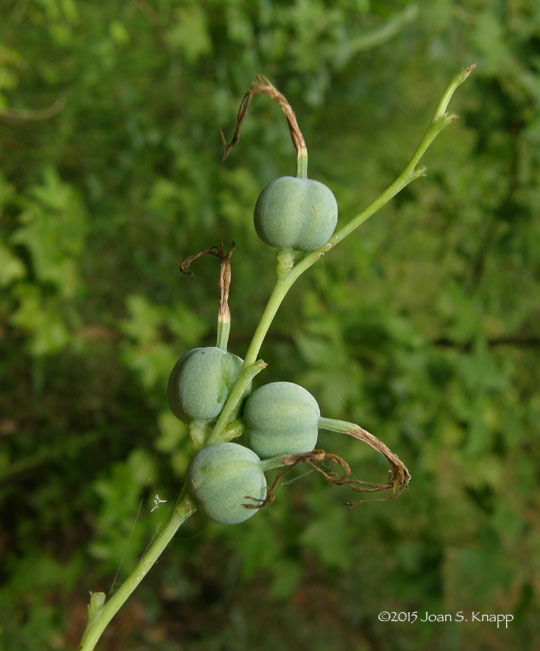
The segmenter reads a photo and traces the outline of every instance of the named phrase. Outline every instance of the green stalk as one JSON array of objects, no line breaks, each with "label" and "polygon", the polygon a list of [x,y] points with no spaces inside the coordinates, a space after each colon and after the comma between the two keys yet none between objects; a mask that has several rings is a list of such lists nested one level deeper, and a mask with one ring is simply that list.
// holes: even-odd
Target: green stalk
[{"label": "green stalk", "polygon": [[216,346],[227,352],[228,341],[230,332],[230,320],[222,320],[222,318],[218,318],[217,325],[217,339]]},{"label": "green stalk", "polygon": [[323,429],[328,431],[342,433],[347,433],[354,429],[358,428],[358,425],[350,422],[339,420],[320,417],[318,423],[319,429]]},{"label": "green stalk", "polygon": [[209,430],[209,426],[206,421],[192,421],[188,426],[188,433],[193,445],[193,449],[196,451],[202,448],[206,439]]},{"label": "green stalk", "polygon": [[235,416],[238,406],[252,382],[253,378],[267,366],[265,362],[261,360],[248,364],[245,359],[243,365],[220,414],[213,429],[207,439],[205,445],[207,446],[221,441],[230,440],[226,429]]},{"label": "green stalk", "polygon": [[297,172],[296,176],[299,178],[307,178],[308,154],[307,149],[300,149],[297,156]]},{"label": "green stalk", "polygon": [[226,442],[230,441],[243,435],[245,428],[244,424],[241,420],[237,419],[229,423],[225,429],[222,434],[221,441]]},{"label": "green stalk", "polygon": [[252,339],[245,357],[245,364],[250,364],[256,359],[264,341],[265,337],[274,318],[281,304],[292,284],[289,279],[291,271],[284,278],[278,279],[261,317]]},{"label": "green stalk", "polygon": [[[137,587],[162,553],[181,525],[195,512],[196,508],[184,488],[180,495],[168,522],[140,560],[133,571],[120,587],[100,609],[94,612],[81,640],[78,651],[92,651],[105,628],[117,612]],[[90,603],[95,603],[95,598]]]},{"label": "green stalk", "polygon": [[288,465],[290,465],[290,462],[285,464],[284,460],[285,460],[292,455],[284,455],[283,454],[263,460],[259,463],[259,467],[265,472],[270,470]]}]

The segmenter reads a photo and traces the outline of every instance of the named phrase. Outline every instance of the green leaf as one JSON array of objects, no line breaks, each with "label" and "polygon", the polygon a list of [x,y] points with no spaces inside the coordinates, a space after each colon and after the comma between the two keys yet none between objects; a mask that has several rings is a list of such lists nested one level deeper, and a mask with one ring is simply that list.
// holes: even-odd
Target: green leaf
[{"label": "green leaf", "polygon": [[[340,509],[336,504],[332,509],[318,513],[317,517],[311,521],[301,535],[302,544],[316,552],[323,563],[329,567],[347,571],[352,562],[351,551],[353,532],[350,522],[352,512],[343,505]],[[327,486],[326,490],[332,490],[331,486]]]},{"label": "green leaf", "polygon": [[71,340],[71,334],[67,325],[61,314],[60,307],[53,297],[44,298],[35,286],[22,285],[17,288],[16,294],[20,302],[19,306],[10,317],[10,323],[14,326],[22,329],[32,335],[27,344],[30,353],[35,356],[40,356],[55,353],[67,346]]},{"label": "green leaf", "polygon": [[14,281],[23,277],[26,274],[24,265],[20,259],[11,252],[9,248],[0,243],[0,286],[5,287]]},{"label": "green leaf", "polygon": [[297,588],[300,582],[302,575],[302,565],[298,560],[289,558],[284,558],[278,560],[272,564],[273,579],[270,588],[270,593],[274,598],[283,599],[291,596]]},{"label": "green leaf", "polygon": [[192,5],[177,10],[173,24],[168,30],[167,35],[169,41],[172,46],[181,50],[188,62],[192,63],[201,57],[212,52],[212,43],[208,32],[206,15],[202,8],[198,5]]},{"label": "green leaf", "polygon": [[158,339],[158,330],[162,323],[164,314],[162,306],[157,306],[144,296],[135,294],[127,297],[126,301],[128,312],[128,318],[124,320],[121,326],[123,332],[134,339],[141,344],[147,344]]},{"label": "green leaf", "polygon": [[25,202],[27,206],[21,216],[22,227],[13,234],[12,241],[25,246],[30,252],[35,273],[40,281],[53,283],[61,294],[69,297],[73,296],[80,282],[78,268],[78,262],[83,250],[88,228],[86,214],[77,194],[72,187],[62,182],[55,169],[49,168],[45,171],[43,184],[31,187]]}]

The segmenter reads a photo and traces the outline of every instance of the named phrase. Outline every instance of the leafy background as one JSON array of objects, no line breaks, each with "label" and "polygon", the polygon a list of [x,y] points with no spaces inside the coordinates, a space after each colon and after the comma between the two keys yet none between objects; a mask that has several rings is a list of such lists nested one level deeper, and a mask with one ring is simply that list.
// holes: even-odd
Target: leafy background
[{"label": "leafy background", "polygon": [[[1,529],[0,646],[6,650],[73,649],[84,627],[89,589],[108,592],[121,582],[163,522],[180,487],[189,456],[185,428],[167,410],[164,387],[175,360],[189,347],[214,344],[218,263],[209,259],[197,265],[202,281],[182,278],[177,265],[188,255],[221,241],[238,243],[233,262],[231,350],[243,355],[274,279],[273,253],[254,234],[250,214],[259,191],[271,178],[294,172],[294,156],[283,117],[267,98],[257,98],[243,128],[241,143],[224,165],[218,127],[231,131],[240,99],[257,73],[266,74],[293,103],[310,149],[310,175],[333,187],[343,223],[365,206],[398,174],[418,141],[448,80],[460,67],[476,62],[477,70],[451,103],[462,118],[439,138],[426,157],[429,177],[417,182],[303,277],[286,301],[261,352],[269,367],[258,381],[288,380],[301,383],[317,397],[324,415],[359,422],[387,442],[409,466],[414,479],[399,500],[345,508],[346,492],[300,472],[279,493],[275,503],[241,526],[218,527],[197,514],[185,526],[101,640],[102,650],[387,649],[536,649],[540,635],[539,397],[540,237],[540,9],[523,0],[436,0],[424,3],[358,0],[135,0],[90,4],[71,0],[4,0],[0,7],[0,383],[0,471]],[[381,611],[513,613],[515,619],[507,631],[487,623],[379,623]],[[358,478],[382,480],[386,465],[355,441],[323,432],[320,445],[349,459]],[[155,493],[168,502],[151,511]]]}]

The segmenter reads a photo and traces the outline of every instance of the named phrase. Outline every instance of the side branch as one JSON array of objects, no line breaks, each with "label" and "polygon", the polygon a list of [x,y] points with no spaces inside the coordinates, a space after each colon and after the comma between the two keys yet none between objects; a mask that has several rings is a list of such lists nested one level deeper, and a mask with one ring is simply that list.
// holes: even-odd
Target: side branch
[{"label": "side branch", "polygon": [[472,65],[463,69],[454,77],[446,90],[422,139],[400,175],[365,209],[341,228],[337,230],[327,243],[307,255],[293,268],[288,278],[289,286],[293,284],[299,276],[339,243],[388,203],[391,199],[416,179],[425,176],[426,171],[424,167],[418,165],[422,157],[439,134],[457,119],[456,115],[447,115],[446,110],[451,98],[457,89],[469,76],[476,66]]}]

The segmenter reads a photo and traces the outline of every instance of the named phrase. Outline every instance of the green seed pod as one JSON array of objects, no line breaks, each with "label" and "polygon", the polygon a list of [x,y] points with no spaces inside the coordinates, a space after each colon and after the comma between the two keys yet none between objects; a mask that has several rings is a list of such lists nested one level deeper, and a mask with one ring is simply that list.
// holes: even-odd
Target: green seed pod
[{"label": "green seed pod", "polygon": [[251,450],[233,442],[222,442],[201,449],[192,460],[187,471],[187,489],[205,514],[213,521],[228,525],[242,522],[253,516],[258,509],[247,508],[244,504],[261,504],[256,500],[263,500],[266,495],[267,484],[263,471],[260,466],[260,458]]},{"label": "green seed pod", "polygon": [[174,414],[181,420],[186,423],[211,420],[219,415],[242,366],[243,360],[235,355],[217,347],[194,348],[183,355],[176,363],[171,373],[168,384],[167,395],[170,407]]},{"label": "green seed pod", "polygon": [[336,227],[338,210],[336,199],[330,189],[320,182],[306,178],[286,176],[270,182],[262,191],[256,203],[254,214],[255,228],[260,238],[266,243],[278,249],[294,249],[302,251],[312,251],[323,245],[332,235]]},{"label": "green seed pod", "polygon": [[276,382],[264,385],[253,392],[246,402],[243,417],[246,430],[245,436],[249,446],[263,459],[285,454],[292,454],[312,451],[317,443],[320,411],[317,401],[307,390],[296,384],[288,382]]}]

